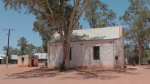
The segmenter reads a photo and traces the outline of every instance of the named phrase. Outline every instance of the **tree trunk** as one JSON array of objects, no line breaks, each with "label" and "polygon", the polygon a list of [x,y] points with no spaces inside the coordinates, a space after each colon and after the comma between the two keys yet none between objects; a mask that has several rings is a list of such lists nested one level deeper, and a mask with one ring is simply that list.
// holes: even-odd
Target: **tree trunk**
[{"label": "tree trunk", "polygon": [[139,57],[139,65],[141,65],[142,61],[141,63],[141,58],[142,54],[141,43],[139,46],[139,55],[138,53]]},{"label": "tree trunk", "polygon": [[68,38],[66,37],[64,41],[62,43],[63,54],[63,58],[62,63],[60,67],[60,71],[64,71],[66,68],[66,61],[70,59],[67,58],[69,57],[70,49],[70,38]]}]

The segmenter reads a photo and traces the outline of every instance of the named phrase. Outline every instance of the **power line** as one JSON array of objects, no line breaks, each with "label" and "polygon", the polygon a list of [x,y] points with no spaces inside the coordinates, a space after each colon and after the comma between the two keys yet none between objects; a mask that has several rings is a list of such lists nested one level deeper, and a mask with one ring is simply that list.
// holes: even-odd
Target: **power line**
[{"label": "power line", "polygon": [[7,50],[6,63],[6,69],[8,66],[8,60],[9,48],[9,44],[10,32],[11,30],[15,30],[13,29],[3,29],[4,32],[4,30],[8,31],[8,43]]}]

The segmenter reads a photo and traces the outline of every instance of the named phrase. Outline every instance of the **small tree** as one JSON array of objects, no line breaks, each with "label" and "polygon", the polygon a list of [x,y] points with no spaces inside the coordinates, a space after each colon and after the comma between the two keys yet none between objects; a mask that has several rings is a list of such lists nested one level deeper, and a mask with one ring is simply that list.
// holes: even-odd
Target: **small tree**
[{"label": "small tree", "polygon": [[[9,47],[9,54],[13,55],[11,54],[16,55],[18,54],[18,49],[16,48],[14,48],[10,46]],[[6,51],[5,54],[7,51],[8,46],[7,48],[7,46],[4,46],[3,49],[3,51]]]},{"label": "small tree", "polygon": [[25,52],[24,52],[26,48],[27,44],[28,41],[27,41],[25,37],[21,37],[18,41],[17,47],[18,46],[20,46],[20,50],[19,55],[25,55]]},{"label": "small tree", "polygon": [[[11,60],[11,55],[13,55],[14,53],[14,55],[18,54],[18,49],[16,48],[12,48],[14,47],[9,46],[9,51],[8,58],[8,63],[11,63],[12,58]],[[3,51],[6,51],[5,54],[6,54],[8,47],[6,46],[4,46],[3,49]],[[6,59],[5,57],[4,59]]]}]

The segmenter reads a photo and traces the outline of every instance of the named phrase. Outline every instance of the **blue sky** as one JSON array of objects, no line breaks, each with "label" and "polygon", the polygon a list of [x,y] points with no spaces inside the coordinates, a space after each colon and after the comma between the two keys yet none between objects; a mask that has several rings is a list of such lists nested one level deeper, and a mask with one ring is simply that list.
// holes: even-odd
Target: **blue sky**
[{"label": "blue sky", "polygon": [[[28,41],[28,43],[31,43],[35,45],[36,46],[40,46],[42,45],[42,41],[41,38],[37,32],[36,34],[33,30],[32,32],[33,24],[34,20],[35,22],[35,16],[34,16],[30,14],[24,14],[24,12],[23,12],[20,14],[17,12],[13,10],[9,10],[9,8],[6,12],[3,6],[4,6],[4,5],[2,1],[0,1],[0,54],[4,54],[4,51],[2,50],[3,46],[7,46],[8,31],[3,31],[3,29],[16,29],[10,32],[10,46],[14,47],[15,48],[20,48],[18,47],[17,46],[17,40],[21,37],[25,37]],[[129,4],[128,0],[100,0],[103,2],[107,4],[108,4],[109,9],[112,9],[117,15],[116,21],[118,25],[121,25],[121,23],[118,18],[118,17],[123,15],[125,10],[128,8]],[[83,30],[84,29],[90,28],[88,23],[82,19],[81,17],[80,22],[83,26]]]}]

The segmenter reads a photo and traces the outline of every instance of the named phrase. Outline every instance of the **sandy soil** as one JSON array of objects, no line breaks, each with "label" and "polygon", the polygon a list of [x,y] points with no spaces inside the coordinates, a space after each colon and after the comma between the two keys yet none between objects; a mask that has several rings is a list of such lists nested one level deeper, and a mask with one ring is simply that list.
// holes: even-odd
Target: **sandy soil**
[{"label": "sandy soil", "polygon": [[7,69],[5,65],[0,65],[0,84],[150,84],[150,67],[146,66],[127,66],[127,68],[126,70],[120,69],[83,69],[69,70],[64,72],[60,72],[57,70],[53,70],[41,68],[41,64],[39,67],[17,67],[16,63],[11,65],[9,65]]}]

